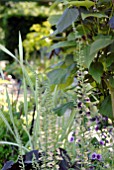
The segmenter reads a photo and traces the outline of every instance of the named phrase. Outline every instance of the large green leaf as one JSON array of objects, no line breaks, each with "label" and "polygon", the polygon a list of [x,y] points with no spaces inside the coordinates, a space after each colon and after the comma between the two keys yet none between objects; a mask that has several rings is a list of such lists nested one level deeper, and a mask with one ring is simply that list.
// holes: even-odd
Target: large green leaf
[{"label": "large green leaf", "polygon": [[98,13],[81,13],[82,18],[83,20],[88,17],[94,17],[101,18],[106,17],[104,18],[108,17],[104,14]]},{"label": "large green leaf", "polygon": [[114,61],[114,53],[110,53],[106,59],[106,65],[107,67],[111,66],[111,65]]},{"label": "large green leaf", "polygon": [[90,65],[89,72],[95,80],[96,82],[100,83],[101,81],[101,77],[103,73],[103,67],[102,63],[98,62],[94,62],[96,63],[93,63]]},{"label": "large green leaf", "polygon": [[63,104],[60,106],[52,110],[56,113],[54,114],[58,114],[56,115],[61,116],[65,113],[67,109],[69,109],[73,108],[74,105],[73,102],[69,102],[64,104]]},{"label": "large green leaf", "polygon": [[71,25],[72,25],[72,23],[76,21],[79,15],[79,12],[77,8],[68,8],[64,11],[63,15],[62,15],[57,23],[56,28],[57,26],[57,30],[60,34],[62,32]]},{"label": "large green leaf", "polygon": [[112,39],[108,37],[109,38],[105,37],[107,38],[104,37],[102,38],[100,38],[95,41],[91,44],[90,51],[90,55],[92,55],[94,53],[99,51],[99,50],[104,48],[111,44],[113,41]]},{"label": "large green leaf", "polygon": [[112,119],[113,117],[112,112],[112,108],[111,97],[109,96],[107,96],[102,103],[99,109],[99,112],[103,115],[108,117]]},{"label": "large green leaf", "polygon": [[94,58],[96,54],[96,52],[90,55],[90,46],[89,45],[85,47],[83,51],[84,53],[84,63],[87,68],[89,68],[90,65]]},{"label": "large green leaf", "polygon": [[51,51],[57,48],[71,47],[75,47],[76,46],[76,42],[74,41],[64,41],[56,43],[50,47],[49,51]]},{"label": "large green leaf", "polygon": [[72,5],[77,7],[81,7],[82,6],[87,8],[91,8],[90,7],[95,5],[95,2],[93,2],[88,0],[86,1],[75,1],[67,2],[67,4]]},{"label": "large green leaf", "polygon": [[47,75],[50,80],[51,84],[56,84],[54,85],[59,84],[65,84],[67,79],[69,75],[68,71],[66,70],[68,69],[64,69],[60,68],[58,69],[56,69],[49,72],[48,73]]}]

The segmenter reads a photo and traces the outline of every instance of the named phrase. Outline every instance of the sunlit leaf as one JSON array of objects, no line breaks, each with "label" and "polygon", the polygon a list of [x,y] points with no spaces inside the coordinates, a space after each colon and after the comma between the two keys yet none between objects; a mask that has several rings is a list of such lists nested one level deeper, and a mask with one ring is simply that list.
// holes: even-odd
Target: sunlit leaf
[{"label": "sunlit leaf", "polygon": [[57,0],[51,5],[50,10],[51,11],[56,8],[56,7],[60,2],[64,2],[66,0]]},{"label": "sunlit leaf", "polygon": [[86,1],[72,1],[67,3],[67,4],[72,5],[77,7],[81,7],[82,6],[87,8],[91,8],[90,7],[95,5],[95,2],[93,2],[88,0]]},{"label": "sunlit leaf", "polygon": [[17,61],[18,61],[18,60],[15,55],[14,55],[6,48],[2,45],[0,43],[0,50],[1,50],[10,56]]},{"label": "sunlit leaf", "polygon": [[88,17],[92,17],[103,18],[103,17],[107,18],[108,17],[104,14],[98,13],[91,13],[87,14],[85,13],[81,13],[82,18],[83,20]]},{"label": "sunlit leaf", "polygon": [[23,49],[22,42],[21,33],[19,31],[19,50],[20,62],[23,63]]}]

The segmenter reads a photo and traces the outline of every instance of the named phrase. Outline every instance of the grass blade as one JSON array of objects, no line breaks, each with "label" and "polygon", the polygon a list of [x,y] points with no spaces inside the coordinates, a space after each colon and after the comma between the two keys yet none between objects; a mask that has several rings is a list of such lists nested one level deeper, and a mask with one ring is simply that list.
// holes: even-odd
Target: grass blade
[{"label": "grass blade", "polygon": [[[1,146],[2,145],[6,144],[4,145],[11,145],[15,146],[20,147],[20,145],[16,143],[5,141],[0,141]],[[28,152],[29,151],[26,147],[22,146],[23,149]]]},{"label": "grass blade", "polygon": [[0,116],[8,129],[12,134],[15,138],[15,135],[11,127],[6,118],[0,109]]},{"label": "grass blade", "polygon": [[23,63],[23,49],[22,42],[21,33],[19,31],[19,51],[20,61],[22,65]]},{"label": "grass blade", "polygon": [[17,61],[19,62],[19,60],[14,56],[16,55],[14,55],[7,49],[2,45],[0,43],[0,49],[7,54]]}]

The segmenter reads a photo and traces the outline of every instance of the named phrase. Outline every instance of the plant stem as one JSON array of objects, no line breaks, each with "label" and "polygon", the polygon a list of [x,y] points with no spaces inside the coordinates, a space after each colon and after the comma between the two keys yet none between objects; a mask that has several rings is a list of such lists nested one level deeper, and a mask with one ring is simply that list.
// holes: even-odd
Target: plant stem
[{"label": "plant stem", "polygon": [[111,99],[112,105],[112,114],[114,120],[114,88],[110,88]]}]

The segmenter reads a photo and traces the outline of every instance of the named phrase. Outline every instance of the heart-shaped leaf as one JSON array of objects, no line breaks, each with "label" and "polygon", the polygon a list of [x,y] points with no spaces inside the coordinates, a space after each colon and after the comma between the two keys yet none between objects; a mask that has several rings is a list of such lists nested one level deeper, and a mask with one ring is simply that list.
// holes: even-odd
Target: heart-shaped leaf
[{"label": "heart-shaped leaf", "polygon": [[87,14],[85,13],[81,13],[82,18],[83,20],[88,17],[90,17],[103,18],[103,17],[107,18],[108,17],[104,14],[98,13],[87,13]]},{"label": "heart-shaped leaf", "polygon": [[92,55],[94,53],[99,51],[99,50],[104,48],[111,44],[113,41],[111,38],[107,37],[102,37],[104,38],[100,38],[95,41],[91,44],[90,51],[90,55]]},{"label": "heart-shaped leaf", "polygon": [[90,65],[89,72],[91,75],[95,80],[97,82],[100,84],[101,80],[101,77],[103,73],[103,67],[102,63],[98,62],[94,63],[93,63]]},{"label": "heart-shaped leaf", "polygon": [[62,32],[71,25],[72,25],[72,23],[76,21],[79,15],[79,12],[77,8],[68,8],[64,11],[63,15],[62,15],[57,23],[56,28],[57,26],[57,30],[60,34]]},{"label": "heart-shaped leaf", "polygon": [[109,96],[107,96],[103,101],[99,109],[99,111],[102,115],[107,116],[111,119],[113,118],[112,113],[112,106],[111,97]]}]

